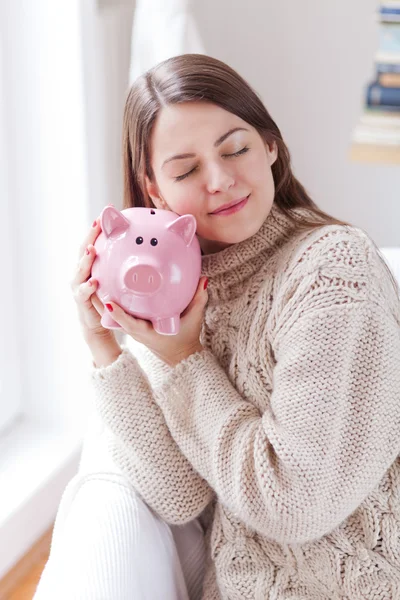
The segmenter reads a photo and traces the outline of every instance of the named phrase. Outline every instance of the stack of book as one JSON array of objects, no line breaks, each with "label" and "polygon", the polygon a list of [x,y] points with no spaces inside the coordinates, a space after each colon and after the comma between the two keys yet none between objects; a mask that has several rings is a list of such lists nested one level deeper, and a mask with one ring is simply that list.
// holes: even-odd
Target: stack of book
[{"label": "stack of book", "polygon": [[380,4],[378,11],[379,41],[379,48],[375,56],[375,79],[367,85],[364,109],[358,125],[353,134],[353,144],[371,144],[377,146],[400,148],[400,0],[386,0]]}]

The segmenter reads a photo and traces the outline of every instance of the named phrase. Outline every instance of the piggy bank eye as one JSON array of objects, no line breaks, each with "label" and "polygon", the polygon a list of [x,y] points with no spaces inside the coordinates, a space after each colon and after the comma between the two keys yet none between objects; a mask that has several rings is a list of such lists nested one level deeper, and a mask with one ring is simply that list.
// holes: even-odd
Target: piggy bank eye
[{"label": "piggy bank eye", "polygon": [[143,238],[141,237],[137,237],[136,239],[136,243],[138,244],[142,244],[143,242]]},{"label": "piggy bank eye", "polygon": [[152,238],[150,243],[151,243],[152,246],[156,246],[158,244],[158,240],[156,238]]}]

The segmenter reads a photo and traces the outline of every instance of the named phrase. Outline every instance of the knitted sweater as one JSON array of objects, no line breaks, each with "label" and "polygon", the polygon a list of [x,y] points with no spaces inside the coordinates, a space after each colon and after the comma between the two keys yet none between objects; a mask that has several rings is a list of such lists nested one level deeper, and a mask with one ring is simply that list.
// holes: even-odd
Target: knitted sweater
[{"label": "knitted sweater", "polygon": [[400,301],[371,239],[363,230],[351,226],[325,225],[308,232],[296,232],[276,205],[254,237],[203,258],[202,274],[209,276],[208,299],[200,340],[205,348],[173,367],[168,367],[142,346],[142,367],[126,346],[114,364],[91,371],[98,412],[113,434],[110,443],[111,454],[149,506],[170,524],[183,524],[200,515],[205,518],[208,558],[203,593],[204,600],[363,600],[400,598],[400,356]]}]

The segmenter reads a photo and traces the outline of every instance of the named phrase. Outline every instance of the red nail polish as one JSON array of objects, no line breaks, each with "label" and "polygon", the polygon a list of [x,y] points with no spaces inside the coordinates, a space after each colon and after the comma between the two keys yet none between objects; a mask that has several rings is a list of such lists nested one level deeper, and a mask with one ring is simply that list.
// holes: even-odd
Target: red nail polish
[{"label": "red nail polish", "polygon": [[89,248],[86,248],[86,255],[89,255],[90,253],[90,252]]},{"label": "red nail polish", "polygon": [[204,289],[206,289],[208,285],[208,278],[207,278],[204,283]]},{"label": "red nail polish", "polygon": [[109,310],[111,313],[113,310],[113,309],[112,305],[107,303],[105,306],[106,306],[107,310]]}]

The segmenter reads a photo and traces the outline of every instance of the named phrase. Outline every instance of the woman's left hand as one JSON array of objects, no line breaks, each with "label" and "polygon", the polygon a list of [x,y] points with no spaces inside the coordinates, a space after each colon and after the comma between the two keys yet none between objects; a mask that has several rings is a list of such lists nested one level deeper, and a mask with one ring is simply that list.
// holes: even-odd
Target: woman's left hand
[{"label": "woman's left hand", "polygon": [[200,342],[200,335],[204,312],[208,297],[206,289],[207,277],[201,277],[197,290],[191,302],[182,314],[180,320],[180,329],[177,335],[163,335],[156,332],[151,322],[133,317],[127,313],[117,303],[109,302],[105,307],[112,306],[111,316],[122,328],[124,332],[146,346],[163,361],[172,367],[191,355],[204,349]]}]

